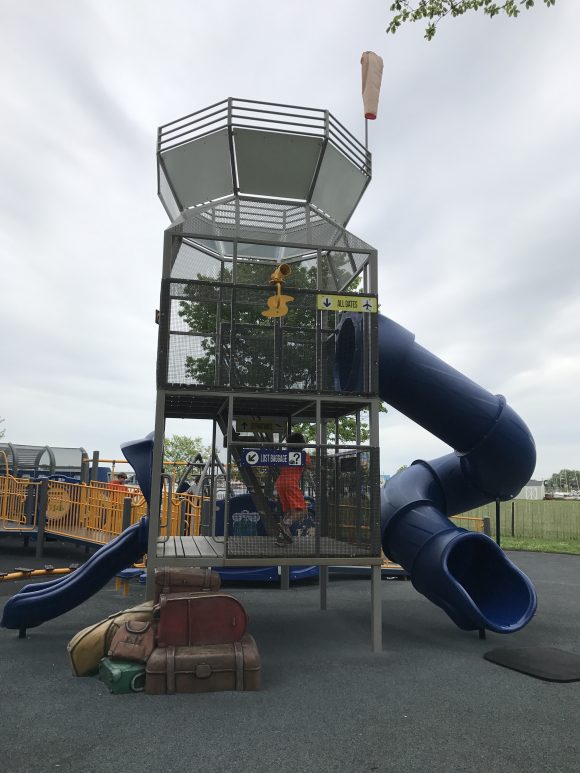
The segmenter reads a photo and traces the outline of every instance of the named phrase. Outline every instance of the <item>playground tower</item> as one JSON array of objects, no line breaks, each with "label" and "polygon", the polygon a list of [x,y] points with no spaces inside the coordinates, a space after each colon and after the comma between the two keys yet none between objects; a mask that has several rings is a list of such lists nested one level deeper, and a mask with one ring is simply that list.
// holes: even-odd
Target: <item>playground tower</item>
[{"label": "playground tower", "polygon": [[[329,111],[231,98],[160,127],[157,147],[158,193],[172,224],[165,230],[159,323],[156,418],[149,548],[149,565],[281,565],[380,564],[377,351],[377,255],[374,249],[345,228],[371,178],[371,154]],[[158,518],[165,420],[169,418],[212,419],[215,454],[198,484],[204,502],[201,530],[184,523],[183,539],[167,539]],[[291,544],[279,547],[274,538],[280,516],[274,481],[281,468],[297,460],[306,466],[301,485],[312,506],[307,523],[301,524]],[[359,311],[364,331],[355,353],[364,388],[356,392],[339,391],[336,369],[336,338],[345,311]],[[306,449],[287,442],[290,433],[306,431]],[[349,421],[349,433],[336,433],[337,422]]]}]

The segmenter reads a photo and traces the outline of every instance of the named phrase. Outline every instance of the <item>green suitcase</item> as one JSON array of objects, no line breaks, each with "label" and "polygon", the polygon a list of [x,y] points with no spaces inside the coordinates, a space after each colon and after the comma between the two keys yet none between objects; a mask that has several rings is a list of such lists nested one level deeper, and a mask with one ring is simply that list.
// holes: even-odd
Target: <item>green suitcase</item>
[{"label": "green suitcase", "polygon": [[145,687],[145,664],[133,662],[112,660],[106,657],[101,659],[99,666],[99,679],[106,684],[112,694],[124,694],[138,692],[143,692]]}]

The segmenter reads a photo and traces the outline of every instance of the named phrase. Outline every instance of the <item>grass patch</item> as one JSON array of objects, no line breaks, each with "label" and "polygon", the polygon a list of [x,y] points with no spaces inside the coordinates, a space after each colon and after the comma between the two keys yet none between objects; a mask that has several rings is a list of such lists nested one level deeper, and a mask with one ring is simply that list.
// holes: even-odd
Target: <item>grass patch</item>
[{"label": "grass patch", "polygon": [[501,548],[507,550],[517,550],[537,552],[562,553],[567,554],[580,555],[580,540],[569,540],[563,541],[532,538],[522,538],[503,536],[501,538]]}]

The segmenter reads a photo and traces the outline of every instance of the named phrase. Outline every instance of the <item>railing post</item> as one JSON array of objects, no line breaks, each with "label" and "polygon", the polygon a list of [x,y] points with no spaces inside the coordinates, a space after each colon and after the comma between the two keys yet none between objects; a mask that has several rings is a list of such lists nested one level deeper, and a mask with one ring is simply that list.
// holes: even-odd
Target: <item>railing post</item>
[{"label": "railing post", "polygon": [[33,526],[35,521],[35,513],[37,501],[36,494],[36,484],[31,482],[30,481],[27,487],[24,508],[25,522],[27,526]]},{"label": "railing post", "polygon": [[487,536],[491,537],[491,521],[489,516],[485,514],[482,518],[483,528],[483,533]]},{"label": "railing post", "polygon": [[37,533],[35,558],[41,558],[43,554],[46,520],[48,500],[48,489],[49,483],[48,479],[43,479],[40,486],[38,509]]},{"label": "railing post", "polygon": [[185,535],[186,514],[187,504],[187,500],[182,499],[180,505],[180,514],[179,531],[179,535],[181,536]]},{"label": "railing post", "polygon": [[80,483],[88,484],[89,480],[89,459],[87,454],[83,454],[82,457],[80,475]]},{"label": "railing post", "polygon": [[98,481],[99,452],[98,451],[93,451],[90,481]]},{"label": "railing post", "polygon": [[132,515],[132,498],[127,496],[123,500],[122,523],[122,531],[125,531],[131,525]]}]

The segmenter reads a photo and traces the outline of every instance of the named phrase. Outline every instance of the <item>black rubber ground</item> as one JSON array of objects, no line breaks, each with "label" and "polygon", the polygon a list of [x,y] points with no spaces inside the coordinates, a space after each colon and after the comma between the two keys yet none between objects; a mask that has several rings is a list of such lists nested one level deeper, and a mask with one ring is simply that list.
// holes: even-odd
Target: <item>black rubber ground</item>
[{"label": "black rubber ground", "polygon": [[[577,772],[579,747],[578,719],[579,683],[547,683],[489,663],[481,656],[495,646],[554,647],[580,654],[580,557],[512,552],[511,557],[535,583],[539,598],[538,614],[526,628],[508,638],[489,633],[483,642],[475,632],[464,633],[406,582],[382,580],[384,652],[376,656],[370,650],[370,587],[367,579],[330,579],[327,611],[320,612],[317,585],[310,583],[283,591],[271,586],[228,588],[245,604],[250,616],[249,629],[258,642],[263,662],[263,692],[151,697],[143,695],[112,696],[96,678],[73,678],[66,659],[66,643],[79,629],[143,599],[143,587],[133,583],[127,600],[110,584],[81,607],[28,632],[28,639],[18,640],[16,631],[0,630],[0,768],[7,773],[88,772],[134,773],[146,771],[215,773],[349,772],[383,771],[519,773],[523,770]],[[64,565],[83,558],[83,549],[53,545],[40,563],[11,539],[0,541],[0,571],[19,565]],[[24,583],[0,583],[0,603]]]}]

